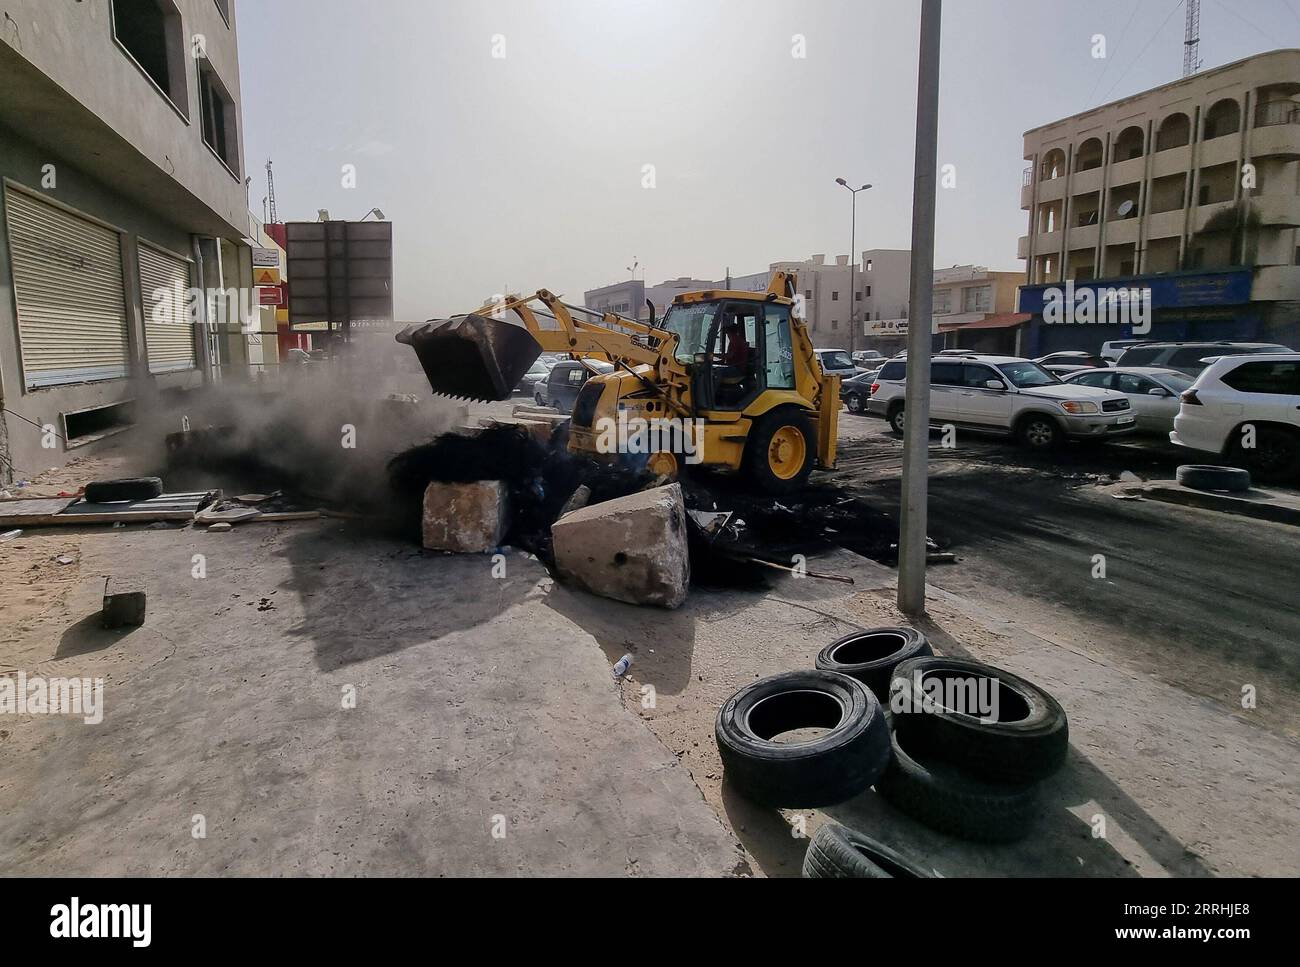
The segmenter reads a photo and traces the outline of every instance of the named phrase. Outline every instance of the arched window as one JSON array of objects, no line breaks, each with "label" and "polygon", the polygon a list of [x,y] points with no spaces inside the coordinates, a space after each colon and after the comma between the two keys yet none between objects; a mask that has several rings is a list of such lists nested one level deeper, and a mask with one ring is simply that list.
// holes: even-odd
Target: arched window
[{"label": "arched window", "polygon": [[1103,146],[1101,140],[1094,137],[1086,140],[1079,146],[1075,158],[1075,172],[1081,172],[1100,167],[1103,161]]},{"label": "arched window", "polygon": [[1230,99],[1223,99],[1212,105],[1205,115],[1203,138],[1206,140],[1239,132],[1240,128],[1241,115],[1240,106],[1236,100]]},{"label": "arched window", "polygon": [[1040,181],[1051,180],[1065,175],[1066,164],[1065,153],[1061,148],[1053,148],[1044,155],[1041,165]]},{"label": "arched window", "polygon": [[1161,151],[1190,144],[1191,124],[1187,115],[1180,112],[1168,116],[1161,122],[1156,137],[1156,151]]},{"label": "arched window", "polygon": [[1114,162],[1120,162],[1134,158],[1141,157],[1145,151],[1144,137],[1142,129],[1136,126],[1131,126],[1124,129],[1115,140],[1115,148],[1113,158]]}]

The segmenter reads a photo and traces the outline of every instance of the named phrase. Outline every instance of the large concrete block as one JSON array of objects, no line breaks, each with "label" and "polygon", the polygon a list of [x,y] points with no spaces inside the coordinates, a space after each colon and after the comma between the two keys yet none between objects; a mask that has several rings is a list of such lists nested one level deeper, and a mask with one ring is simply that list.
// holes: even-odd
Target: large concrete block
[{"label": "large concrete block", "polygon": [[687,599],[690,571],[684,503],[680,486],[676,483],[578,509],[562,517],[552,526],[553,548],[559,574],[593,593],[626,602],[676,608]]},{"label": "large concrete block", "polygon": [[485,552],[499,546],[507,530],[508,514],[508,491],[503,481],[478,481],[467,483],[429,483],[424,494],[422,520],[422,544],[427,549],[465,553]]}]

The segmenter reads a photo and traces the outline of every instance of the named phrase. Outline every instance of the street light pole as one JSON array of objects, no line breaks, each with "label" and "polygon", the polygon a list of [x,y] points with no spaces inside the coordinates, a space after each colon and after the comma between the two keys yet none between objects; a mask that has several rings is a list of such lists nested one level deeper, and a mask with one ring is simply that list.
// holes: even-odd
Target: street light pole
[{"label": "street light pole", "polygon": [[856,331],[854,321],[854,308],[856,304],[855,274],[856,266],[856,193],[872,188],[872,184],[865,184],[861,187],[856,189],[850,187],[844,178],[837,178],[836,182],[851,192],[852,201],[851,206],[851,240],[850,265],[849,318],[848,322],[850,333],[850,355],[856,348]]},{"label": "street light pole", "polygon": [[910,288],[906,372],[904,446],[900,512],[898,606],[903,613],[917,618],[925,613],[925,593],[931,340],[935,220],[941,0],[923,0],[921,15],[915,155]]}]

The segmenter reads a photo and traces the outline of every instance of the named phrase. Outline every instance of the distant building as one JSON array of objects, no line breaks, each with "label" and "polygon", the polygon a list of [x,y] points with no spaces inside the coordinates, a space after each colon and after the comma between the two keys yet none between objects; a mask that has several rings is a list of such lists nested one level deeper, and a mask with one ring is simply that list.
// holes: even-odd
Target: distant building
[{"label": "distant building", "polygon": [[603,312],[613,312],[626,317],[641,320],[649,317],[645,304],[646,287],[644,281],[634,279],[601,287],[584,292],[584,306],[595,311]]},{"label": "distant building", "polygon": [[661,318],[677,294],[721,288],[722,282],[680,277],[654,286],[646,286],[643,280],[630,280],[601,287],[584,292],[584,306],[594,311],[611,312],[643,322],[650,320],[647,299],[655,306],[656,318]]},{"label": "distant building", "polygon": [[1022,273],[1010,271],[991,271],[984,266],[963,265],[934,271],[933,314],[944,348],[962,348],[994,353],[1017,354],[1019,335],[1029,316],[1016,313],[1017,287],[1023,280]]},{"label": "distant building", "polygon": [[1018,308],[1031,315],[1023,348],[1031,356],[1068,348],[1096,350],[1103,341],[1135,335],[1132,324],[1056,325],[1043,318],[1049,299],[1059,301],[1066,280],[1076,297],[1092,302],[1116,289],[1150,291],[1152,320],[1147,339],[1227,339],[1273,341],[1300,347],[1300,57],[1300,49],[1270,51],[1201,73],[1027,131],[1024,136],[1025,173],[1019,201],[1028,215],[1028,233],[1019,240],[1019,256],[1027,263]]}]

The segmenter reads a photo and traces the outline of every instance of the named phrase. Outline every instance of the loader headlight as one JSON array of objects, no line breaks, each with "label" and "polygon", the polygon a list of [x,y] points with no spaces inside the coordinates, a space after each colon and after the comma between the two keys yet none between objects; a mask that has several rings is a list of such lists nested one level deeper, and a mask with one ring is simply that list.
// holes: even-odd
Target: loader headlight
[{"label": "loader headlight", "polygon": [[1089,415],[1096,414],[1100,412],[1099,408],[1096,403],[1083,401],[1065,401],[1060,404],[1066,412],[1075,415]]}]

